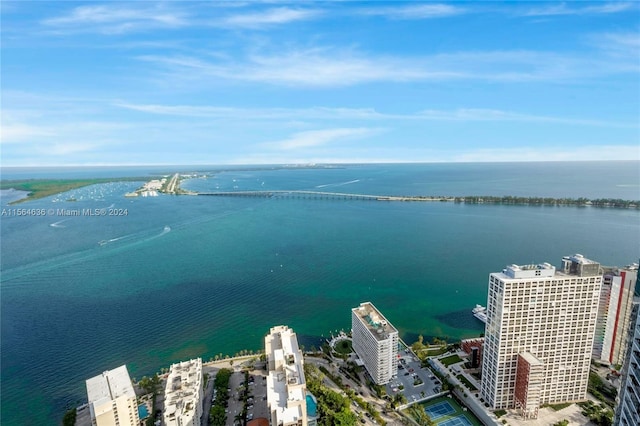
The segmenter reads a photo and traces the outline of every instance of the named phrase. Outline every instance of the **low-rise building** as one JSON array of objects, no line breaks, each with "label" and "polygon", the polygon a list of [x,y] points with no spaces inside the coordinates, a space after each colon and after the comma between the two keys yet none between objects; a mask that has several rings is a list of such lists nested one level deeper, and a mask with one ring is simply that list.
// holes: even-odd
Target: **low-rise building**
[{"label": "low-rise building", "polygon": [[483,348],[484,342],[484,338],[473,338],[471,339],[466,339],[461,341],[460,347],[463,351],[469,355],[469,362],[471,368],[481,368],[482,362]]},{"label": "low-rise building", "polygon": [[201,424],[203,394],[202,375],[202,358],[198,358],[171,365],[166,384],[164,400],[164,410],[163,417],[165,426],[196,426]]}]

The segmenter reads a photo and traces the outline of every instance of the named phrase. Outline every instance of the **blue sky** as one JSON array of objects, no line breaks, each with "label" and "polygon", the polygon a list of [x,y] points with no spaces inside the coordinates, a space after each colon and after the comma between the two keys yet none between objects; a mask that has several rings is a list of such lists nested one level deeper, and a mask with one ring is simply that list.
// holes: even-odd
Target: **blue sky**
[{"label": "blue sky", "polygon": [[280,1],[190,2],[86,2],[2,1],[1,105],[2,109],[1,158],[3,166],[146,164],[257,164],[349,162],[438,162],[600,160],[640,159],[640,5],[636,2],[284,2]]}]

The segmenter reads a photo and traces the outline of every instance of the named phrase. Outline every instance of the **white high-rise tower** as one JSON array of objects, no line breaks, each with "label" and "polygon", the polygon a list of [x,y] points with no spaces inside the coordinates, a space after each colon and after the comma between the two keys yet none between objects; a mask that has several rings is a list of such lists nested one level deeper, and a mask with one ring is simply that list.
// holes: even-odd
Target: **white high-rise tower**
[{"label": "white high-rise tower", "polygon": [[601,265],[578,254],[563,258],[561,271],[547,263],[521,266],[512,265],[500,272],[490,274],[481,386],[481,393],[493,409],[518,408],[524,417],[535,418],[540,405],[582,400],[586,397],[590,364],[602,277]]}]

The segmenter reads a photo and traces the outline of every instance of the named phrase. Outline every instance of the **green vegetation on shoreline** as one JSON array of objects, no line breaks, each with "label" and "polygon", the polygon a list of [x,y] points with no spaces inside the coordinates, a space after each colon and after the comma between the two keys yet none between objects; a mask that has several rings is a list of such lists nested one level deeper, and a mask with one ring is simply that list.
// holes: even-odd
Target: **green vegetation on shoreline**
[{"label": "green vegetation on shoreline", "polygon": [[463,197],[455,197],[453,201],[457,203],[480,204],[495,204],[518,205],[562,206],[591,206],[600,207],[631,208],[640,209],[640,201],[604,198],[600,199],[574,198],[531,197],[499,196],[467,196]]},{"label": "green vegetation on shoreline", "polygon": [[9,204],[16,204],[30,200],[38,199],[90,185],[105,183],[126,181],[129,182],[148,181],[149,177],[124,177],[120,178],[105,178],[83,179],[37,179],[15,180],[6,180],[0,181],[0,189],[14,189],[28,192],[27,197],[14,201]]}]

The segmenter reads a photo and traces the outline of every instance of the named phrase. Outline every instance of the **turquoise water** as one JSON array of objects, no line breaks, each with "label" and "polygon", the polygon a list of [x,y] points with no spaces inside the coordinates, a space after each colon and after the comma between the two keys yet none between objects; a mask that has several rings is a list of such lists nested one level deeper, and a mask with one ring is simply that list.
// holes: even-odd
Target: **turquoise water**
[{"label": "turquoise water", "polygon": [[[137,187],[138,183],[112,183],[88,187],[18,206],[34,208],[127,208],[126,217],[2,217],[0,232],[1,300],[2,425],[58,423],[66,407],[86,400],[85,379],[126,363],[132,376],[139,378],[188,357],[233,354],[242,349],[260,349],[271,325],[289,324],[308,348],[333,331],[350,328],[350,309],[367,300],[376,304],[409,342],[418,335],[458,338],[478,335],[483,327],[469,312],[476,303],[485,303],[488,274],[509,264],[547,261],[557,265],[563,255],[579,253],[608,265],[623,265],[639,260],[640,211],[569,207],[536,207],[298,199],[233,198],[174,196],[128,199],[123,194]],[[598,163],[374,165],[324,169],[232,170],[185,182],[184,187],[195,190],[300,189],[394,195],[527,195],[536,196],[640,199],[640,179],[638,162]],[[149,175],[163,169],[2,170],[3,179],[14,176],[67,177]],[[185,168],[164,171],[217,171],[213,168]]]},{"label": "turquoise water", "polygon": [[149,413],[146,405],[139,405],[138,408],[139,419],[142,420],[146,419],[149,415]]},{"label": "turquoise water", "polygon": [[306,397],[307,411],[307,415],[311,417],[316,417],[317,415],[317,404],[313,396],[307,394]]}]

